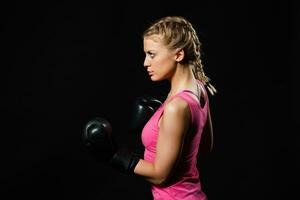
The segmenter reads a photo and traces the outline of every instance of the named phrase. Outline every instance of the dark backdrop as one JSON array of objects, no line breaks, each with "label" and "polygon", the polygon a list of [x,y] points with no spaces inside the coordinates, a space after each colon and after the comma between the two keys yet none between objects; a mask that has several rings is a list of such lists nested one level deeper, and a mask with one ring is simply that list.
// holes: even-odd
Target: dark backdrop
[{"label": "dark backdrop", "polygon": [[153,20],[166,15],[183,15],[193,23],[203,44],[202,57],[206,72],[218,90],[218,94],[211,98],[211,105],[215,135],[215,148],[209,157],[199,157],[199,166],[203,187],[210,200],[229,199],[288,199],[296,185],[295,173],[298,166],[296,162],[297,140],[299,117],[299,54],[299,4],[286,1],[276,3],[268,1],[202,1],[162,2],[148,1],[139,3],[127,2],[115,2],[61,1],[17,2],[1,3],[1,102],[0,106],[1,120],[1,199],[27,198],[34,199],[123,199],[151,199],[150,186],[141,177],[124,175],[113,170],[108,166],[97,162],[81,147],[80,136],[85,123],[94,116],[103,117],[111,122],[117,142],[141,152],[139,137],[126,131],[130,112],[130,106],[135,98],[143,94],[149,94],[163,100],[169,88],[166,82],[156,83],[151,82],[143,67],[142,30]]}]

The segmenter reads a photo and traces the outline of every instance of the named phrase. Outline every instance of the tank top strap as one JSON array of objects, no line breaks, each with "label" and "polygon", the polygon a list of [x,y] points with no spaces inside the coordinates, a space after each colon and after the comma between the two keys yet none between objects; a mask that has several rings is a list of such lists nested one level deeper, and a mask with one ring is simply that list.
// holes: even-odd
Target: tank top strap
[{"label": "tank top strap", "polygon": [[[200,109],[204,109],[208,104],[206,95],[205,93],[203,97],[204,99],[204,103],[202,106],[201,101],[201,100],[199,96],[197,94],[190,90],[187,89],[180,92],[182,93],[178,95],[182,96],[184,93],[186,97],[187,95],[187,99],[188,98],[192,101],[196,103],[200,108]],[[193,98],[191,95],[195,96],[198,99]]]},{"label": "tank top strap", "polygon": [[[199,80],[197,82],[197,86],[198,94],[197,94],[191,90],[187,89],[185,89],[179,92],[171,97],[163,103],[162,107],[164,107],[165,103],[169,102],[174,98],[182,95],[183,94],[187,94],[187,93],[191,94],[191,95],[188,95],[188,98],[194,100],[192,101],[196,101],[196,99],[190,96],[193,95],[197,98],[198,102],[197,102],[199,106],[201,109],[205,108],[208,104],[208,95],[205,88],[204,84]],[[203,94],[204,101],[204,105],[201,104],[201,97]],[[199,95],[200,93],[200,97]]]}]

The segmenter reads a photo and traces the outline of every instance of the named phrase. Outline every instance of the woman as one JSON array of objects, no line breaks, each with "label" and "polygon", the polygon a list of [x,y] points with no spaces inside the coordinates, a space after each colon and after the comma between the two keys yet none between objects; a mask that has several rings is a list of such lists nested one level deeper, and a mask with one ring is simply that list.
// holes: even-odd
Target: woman
[{"label": "woman", "polygon": [[197,166],[197,155],[200,148],[207,151],[211,151],[213,144],[213,132],[211,118],[209,108],[209,101],[206,87],[212,95],[216,93],[215,88],[209,83],[209,79],[204,72],[200,57],[200,43],[195,30],[190,22],[183,17],[177,16],[169,16],[158,20],[145,30],[143,37],[143,43],[145,55],[144,65],[152,81],[157,81],[168,80],[171,87],[166,99],[144,127],[142,134],[142,140],[145,147],[144,159],[139,159],[134,168],[134,173],[143,177],[152,184],[152,193],[155,200],[163,199],[200,200],[207,199],[206,195],[201,188],[201,183]]},{"label": "woman", "polygon": [[[195,30],[185,18],[176,16],[168,16],[157,21],[144,31],[143,38],[144,51],[146,55],[144,65],[152,81],[168,80],[171,87],[166,99],[162,104],[151,98],[142,98],[138,100],[137,110],[134,122],[147,122],[143,127],[141,138],[145,149],[143,159],[125,149],[118,149],[112,137],[112,129],[110,124],[106,119],[96,118],[86,124],[82,137],[83,143],[88,147],[96,150],[96,155],[100,160],[108,161],[116,169],[129,174],[135,174],[143,177],[151,183],[154,200],[207,200],[206,194],[202,191],[200,178],[197,166],[197,153],[211,152],[213,145],[213,132],[209,107],[209,100],[206,87],[212,95],[216,93],[215,88],[209,83],[209,79],[204,73],[200,57],[200,43]],[[150,119],[144,120],[144,116],[150,116]],[[149,109],[155,103],[157,107]]]}]

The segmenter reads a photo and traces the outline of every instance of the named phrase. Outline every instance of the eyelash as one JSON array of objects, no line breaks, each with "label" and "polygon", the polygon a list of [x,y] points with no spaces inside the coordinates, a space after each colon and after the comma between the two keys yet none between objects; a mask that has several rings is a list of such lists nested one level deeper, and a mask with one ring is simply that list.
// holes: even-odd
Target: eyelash
[{"label": "eyelash", "polygon": [[155,55],[153,53],[149,52],[148,55],[152,58],[154,58]]}]

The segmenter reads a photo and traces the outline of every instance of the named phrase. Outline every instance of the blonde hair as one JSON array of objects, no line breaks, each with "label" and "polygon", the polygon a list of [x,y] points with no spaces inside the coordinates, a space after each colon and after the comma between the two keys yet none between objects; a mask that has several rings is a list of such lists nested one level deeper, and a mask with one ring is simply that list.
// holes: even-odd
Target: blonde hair
[{"label": "blonde hair", "polygon": [[179,48],[183,49],[185,53],[185,57],[182,62],[187,63],[194,67],[192,68],[195,78],[203,82],[206,87],[207,87],[209,91],[213,96],[217,92],[214,86],[210,82],[210,78],[206,76],[203,69],[203,65],[200,56],[201,58],[200,50],[201,44],[199,40],[196,32],[192,25],[186,18],[179,16],[168,16],[160,19],[156,21],[144,31],[143,36],[145,38],[154,35],[161,35],[165,44],[168,48],[173,49]]}]

